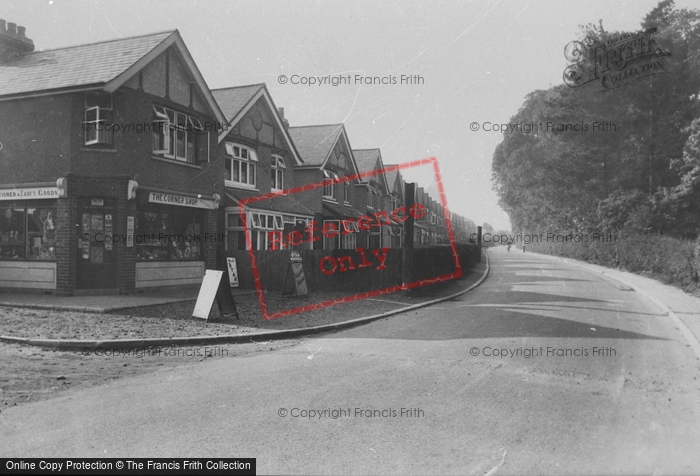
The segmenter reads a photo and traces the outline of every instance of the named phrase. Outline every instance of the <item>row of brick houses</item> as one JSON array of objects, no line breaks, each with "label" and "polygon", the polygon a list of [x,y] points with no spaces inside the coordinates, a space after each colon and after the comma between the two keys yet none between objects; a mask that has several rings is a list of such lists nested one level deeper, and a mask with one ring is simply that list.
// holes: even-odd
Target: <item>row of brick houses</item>
[{"label": "row of brick houses", "polygon": [[[344,178],[385,168],[380,149],[353,150],[343,124],[291,127],[264,84],[210,90],[177,30],[71,47],[36,51],[24,28],[0,19],[0,288],[38,289],[63,294],[102,292],[132,292],[139,289],[200,283],[206,268],[221,268],[225,256],[247,249],[314,249],[397,248],[403,246],[401,220],[387,212],[377,227],[358,227],[362,217],[398,209],[404,204],[404,180],[397,169],[349,181]],[[448,237],[442,206],[419,187],[414,201],[426,210],[415,222],[415,244],[447,243]],[[457,238],[464,241],[473,230],[472,222],[456,215],[450,215]],[[267,198],[246,203],[241,215],[241,202],[267,194]],[[322,183],[321,187],[297,190],[300,186]],[[290,242],[289,235],[305,238]]]}]

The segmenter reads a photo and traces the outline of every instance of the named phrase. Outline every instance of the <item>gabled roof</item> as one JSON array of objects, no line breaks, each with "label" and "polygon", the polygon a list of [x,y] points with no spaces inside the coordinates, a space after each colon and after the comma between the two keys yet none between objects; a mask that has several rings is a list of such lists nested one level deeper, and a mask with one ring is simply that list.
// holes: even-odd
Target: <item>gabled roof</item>
[{"label": "gabled roof", "polygon": [[[394,191],[397,187],[396,184],[398,179],[399,182],[398,187],[400,199],[403,200],[404,191],[403,184],[403,179],[400,173],[399,169],[394,169],[386,172],[385,174],[389,188],[390,193]],[[393,164],[388,164],[384,166],[388,168],[393,166]]]},{"label": "gabled roof", "polygon": [[[377,148],[375,149],[360,149],[352,150],[360,173],[368,172],[374,170],[383,170],[384,166],[381,155],[381,150]],[[384,172],[373,176],[362,179],[363,182],[367,182],[374,178],[379,182],[383,182],[387,191],[389,191],[388,183]]]},{"label": "gabled roof", "polygon": [[307,167],[322,168],[327,161],[334,147],[338,140],[344,140],[354,168],[357,172],[357,165],[344,128],[343,124],[334,124],[330,125],[321,125],[294,127],[289,128],[290,134],[304,162],[303,167]]},{"label": "gabled roof", "polygon": [[380,155],[380,149],[354,149],[353,152],[360,173],[367,172],[374,170]]},{"label": "gabled roof", "polygon": [[0,65],[0,100],[90,90],[102,90],[112,93],[169,47],[175,45],[202,92],[214,116],[221,122],[226,121],[194,61],[177,30],[170,31],[74,46],[33,52],[21,55],[6,63]]},{"label": "gabled roof", "polygon": [[[267,103],[273,116],[284,136],[297,164],[302,165],[304,161],[301,157],[296,147],[283,123],[278,110],[271,97],[265,83],[249,85],[217,89],[212,90],[212,94],[218,103],[226,118],[231,128],[241,120],[254,104],[262,97]],[[219,142],[224,140],[230,129],[224,129],[219,136]]]}]

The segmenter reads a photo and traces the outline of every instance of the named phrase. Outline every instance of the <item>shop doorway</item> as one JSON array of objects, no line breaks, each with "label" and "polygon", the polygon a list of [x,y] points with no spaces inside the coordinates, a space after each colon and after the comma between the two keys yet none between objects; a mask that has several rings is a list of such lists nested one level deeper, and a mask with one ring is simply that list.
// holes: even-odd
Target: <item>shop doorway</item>
[{"label": "shop doorway", "polygon": [[115,208],[113,200],[102,198],[94,197],[79,199],[78,214],[78,227],[77,278],[77,289],[112,289],[117,288],[116,246],[113,240],[113,236],[116,231],[116,219]]}]

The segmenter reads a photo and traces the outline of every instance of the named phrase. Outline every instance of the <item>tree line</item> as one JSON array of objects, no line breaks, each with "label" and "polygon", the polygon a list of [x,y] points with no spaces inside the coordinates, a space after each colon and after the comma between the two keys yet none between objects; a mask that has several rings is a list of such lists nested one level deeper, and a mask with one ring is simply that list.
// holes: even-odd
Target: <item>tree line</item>
[{"label": "tree line", "polygon": [[[641,30],[656,28],[653,38],[657,51],[665,55],[663,72],[632,81],[620,87],[602,92],[587,85],[573,87],[563,84],[528,94],[523,105],[509,122],[524,126],[506,134],[494,153],[492,167],[493,182],[500,204],[509,215],[515,232],[551,231],[577,233],[612,232],[665,235],[680,238],[696,239],[700,230],[700,10],[677,8],[672,0],[663,0],[641,22]],[[634,32],[607,31],[602,20],[597,24],[582,25],[579,33],[581,41],[604,43]]]}]

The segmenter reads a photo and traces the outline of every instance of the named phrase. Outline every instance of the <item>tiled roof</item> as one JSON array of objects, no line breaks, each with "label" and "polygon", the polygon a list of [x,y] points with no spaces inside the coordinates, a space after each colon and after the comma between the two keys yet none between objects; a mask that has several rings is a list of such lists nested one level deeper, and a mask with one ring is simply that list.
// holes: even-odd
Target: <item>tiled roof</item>
[{"label": "tiled roof", "polygon": [[235,87],[212,90],[213,95],[227,119],[230,120],[236,116],[265,84],[257,84]]},{"label": "tiled roof", "polygon": [[322,204],[323,212],[324,210],[326,216],[330,215],[335,218],[343,219],[352,218],[359,218],[363,214],[353,208],[352,208],[338,204],[329,203],[324,201]]},{"label": "tiled roof", "polygon": [[336,142],[338,136],[343,129],[342,123],[332,125],[307,126],[297,127],[290,127],[289,131],[296,147],[300,154],[305,166],[321,166],[329,154]]},{"label": "tiled roof", "polygon": [[96,84],[104,84],[118,76],[171,35],[176,34],[175,30],[164,32],[89,44],[28,53],[0,66],[0,96],[18,94]]},{"label": "tiled roof", "polygon": [[358,150],[353,150],[353,156],[354,156],[360,173],[368,172],[374,170],[377,160],[380,155],[380,149],[362,149]]},{"label": "tiled roof", "polygon": [[[285,195],[281,195],[273,198],[247,203],[246,206],[250,208],[274,211],[287,214],[296,214],[300,215],[313,216],[315,212],[307,207],[293,196]],[[227,188],[225,193],[226,199],[226,206],[238,206],[238,200],[245,199],[261,195],[261,193],[256,191],[249,191]]]},{"label": "tiled roof", "polygon": [[[400,178],[400,172],[397,168],[393,170],[387,171],[385,174],[390,191],[393,191],[396,181],[398,175]],[[389,167],[391,165],[385,165],[385,167]]]}]

